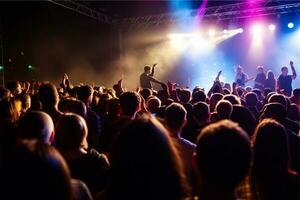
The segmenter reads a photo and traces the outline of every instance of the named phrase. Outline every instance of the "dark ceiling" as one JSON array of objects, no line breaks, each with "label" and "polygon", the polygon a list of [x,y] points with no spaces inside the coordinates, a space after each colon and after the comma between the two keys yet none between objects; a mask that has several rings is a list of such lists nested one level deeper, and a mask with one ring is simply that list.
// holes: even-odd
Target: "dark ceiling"
[{"label": "dark ceiling", "polygon": [[[182,4],[184,6],[188,5],[192,9],[197,9],[203,2],[203,0],[185,1],[186,0],[168,1],[160,1],[156,0],[152,1],[144,1],[140,0],[130,1],[111,1],[105,0],[107,1],[77,1],[89,7],[106,13],[110,15],[118,18],[131,17],[140,16],[144,16],[158,14],[172,12],[170,5],[176,1],[179,8]],[[207,7],[224,5],[236,3],[241,2],[245,2],[245,0],[208,0]]]}]

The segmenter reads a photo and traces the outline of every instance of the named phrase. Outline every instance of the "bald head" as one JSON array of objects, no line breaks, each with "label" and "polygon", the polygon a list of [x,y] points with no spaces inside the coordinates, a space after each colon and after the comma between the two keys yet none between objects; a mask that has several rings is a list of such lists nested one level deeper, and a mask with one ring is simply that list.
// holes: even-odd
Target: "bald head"
[{"label": "bald head", "polygon": [[31,112],[27,113],[20,119],[19,123],[19,127],[18,136],[21,139],[35,139],[46,143],[50,143],[54,133],[54,125],[52,120],[50,116],[44,112],[36,111]]}]

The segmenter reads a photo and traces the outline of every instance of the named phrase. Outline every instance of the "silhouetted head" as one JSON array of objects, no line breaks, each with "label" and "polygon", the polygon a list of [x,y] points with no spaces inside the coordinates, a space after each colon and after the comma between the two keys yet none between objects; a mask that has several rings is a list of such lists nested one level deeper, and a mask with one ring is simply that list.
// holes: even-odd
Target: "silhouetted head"
[{"label": "silhouetted head", "polygon": [[264,95],[267,99],[268,94],[272,92],[272,89],[270,88],[265,88],[264,91]]},{"label": "silhouetted head", "polygon": [[111,116],[119,116],[120,114],[120,106],[119,99],[115,98],[108,100],[107,109],[107,114]]},{"label": "silhouetted head", "polygon": [[142,118],[144,119],[133,120],[121,133],[116,141],[111,159],[111,183],[108,194],[109,199],[140,199],[141,197],[146,200],[151,199],[182,199],[186,194],[185,186],[187,186],[184,178],[182,174],[183,170],[181,161],[178,154],[169,137],[166,130],[158,121],[153,118]]},{"label": "silhouetted head", "polygon": [[256,88],[251,91],[256,94],[259,101],[260,98],[261,100],[262,98],[262,91],[259,89]]},{"label": "silhouetted head", "polygon": [[223,99],[224,100],[229,100],[227,101],[231,102],[232,105],[241,105],[241,101],[240,101],[239,97],[236,96],[232,94],[228,94],[224,96]]},{"label": "silhouetted head", "polygon": [[257,73],[260,74],[264,73],[264,67],[262,66],[257,66],[256,70],[257,68]]},{"label": "silhouetted head", "polygon": [[298,97],[296,98],[300,98],[300,88],[297,88],[293,90],[293,96]]},{"label": "silhouetted head", "polygon": [[129,91],[130,92],[125,92],[121,95],[119,99],[121,108],[123,115],[131,117],[134,117],[137,112],[139,111],[141,102],[141,98],[138,93]]},{"label": "silhouetted head", "polygon": [[214,93],[210,98],[210,110],[212,113],[215,109],[217,103],[221,100],[222,100],[224,95],[220,93]]},{"label": "silhouetted head", "polygon": [[[281,124],[274,120],[270,119],[265,119],[260,122],[255,131],[253,139],[253,144],[254,158],[253,167],[254,175],[259,176],[266,176],[269,174],[279,175],[282,172],[286,173],[288,169],[289,155],[288,150],[287,137],[285,129]],[[279,174],[276,174],[277,171]]]},{"label": "silhouetted head", "polygon": [[71,181],[70,172],[64,159],[55,148],[40,142],[30,141],[18,147],[17,148],[10,158],[5,170],[5,184],[3,190],[11,199],[29,199],[36,200],[40,199],[51,200],[55,199],[60,200],[71,200]]},{"label": "silhouetted head", "polygon": [[83,86],[82,86],[78,89],[77,94],[78,99],[82,101],[88,106],[92,103],[94,90],[93,89],[91,86],[87,85]]},{"label": "silhouetted head", "polygon": [[219,119],[230,119],[232,113],[233,107],[231,103],[229,101],[225,100],[221,100],[221,102],[220,100],[216,106],[216,109]]},{"label": "silhouetted head", "polygon": [[81,148],[86,149],[88,148],[87,137],[88,131],[86,123],[84,119],[80,116],[76,114],[70,113],[68,113],[59,118],[59,119],[57,123],[56,130],[56,134],[55,136],[57,147],[61,152],[65,152],[76,149]]},{"label": "silhouetted head", "polygon": [[22,88],[20,82],[18,81],[11,81],[7,83],[6,87],[9,91],[10,89],[11,94],[14,96],[20,94],[22,92]]},{"label": "silhouetted head", "polygon": [[45,143],[50,144],[54,138],[54,126],[53,122],[51,118],[47,113],[39,111],[33,111],[27,113],[23,116],[21,117],[19,121],[18,132],[18,138],[22,140],[32,140],[34,139]]},{"label": "silhouetted head", "polygon": [[199,90],[197,91],[194,93],[193,93],[192,97],[192,101],[193,103],[202,102],[206,102],[206,97],[207,99],[205,92],[203,90]]},{"label": "silhouetted head", "polygon": [[4,98],[8,98],[11,97],[11,93],[10,90],[7,89],[3,87],[0,87],[0,100]]},{"label": "silhouetted head", "polygon": [[165,111],[165,118],[167,125],[171,130],[176,131],[180,130],[185,124],[187,120],[186,115],[187,117],[187,113],[184,107],[181,105],[177,103],[173,103],[167,107]]},{"label": "silhouetted head", "polygon": [[64,112],[62,113],[67,113],[69,112],[74,113],[79,115],[85,119],[87,118],[87,109],[85,103],[80,100],[75,99],[75,98],[70,97],[68,98],[62,99],[59,103],[58,107],[60,111]]},{"label": "silhouetted head", "polygon": [[46,84],[42,84],[39,88],[38,95],[39,95],[39,99],[42,105],[42,109],[45,110],[43,109],[53,108],[57,106],[59,99],[59,97],[58,92],[56,88],[53,84],[49,83],[44,83]]},{"label": "silhouetted head", "polygon": [[183,104],[188,103],[191,99],[191,95],[192,95],[190,90],[188,89],[184,89],[180,90],[179,94],[179,98],[180,100]]},{"label": "silhouetted head", "polygon": [[274,73],[270,70],[268,70],[267,75],[267,79],[271,79],[271,80],[275,79]]},{"label": "silhouetted head", "polygon": [[258,98],[256,93],[252,92],[250,92],[246,94],[245,98],[247,106],[251,107],[255,107],[256,106],[258,102]]},{"label": "silhouetted head", "polygon": [[241,73],[243,72],[243,69],[239,64],[236,68],[236,72],[240,74]]},{"label": "silhouetted head", "polygon": [[148,100],[146,99],[152,95],[152,90],[148,88],[144,88],[139,92],[142,97],[146,100]]},{"label": "silhouetted head", "polygon": [[279,103],[284,106],[284,107],[287,111],[287,101],[284,95],[278,94],[274,94],[268,99],[268,103]]},{"label": "silhouetted head", "polygon": [[16,95],[16,99],[17,98],[21,101],[22,105],[22,112],[25,113],[29,108],[30,110],[31,104],[31,98],[29,94],[25,93],[21,93],[21,94]]},{"label": "silhouetted head", "polygon": [[287,76],[288,72],[288,68],[285,66],[281,68],[281,73],[283,76]]},{"label": "silhouetted head", "polygon": [[252,113],[251,112],[247,107],[239,105],[233,105],[233,110],[231,116],[231,120],[239,124],[239,126],[243,128],[250,137],[253,135],[256,125],[256,120]]},{"label": "silhouetted head", "polygon": [[267,118],[271,118],[276,120],[280,122],[283,122],[285,119],[287,115],[287,112],[285,108],[282,104],[275,102],[273,103],[269,103],[265,105],[263,112],[260,118],[263,119]]},{"label": "silhouetted head", "polygon": [[199,102],[193,105],[193,116],[196,121],[200,124],[203,125],[201,124],[206,124],[210,122],[210,110],[208,104],[207,104],[204,102]]},{"label": "silhouetted head", "polygon": [[202,130],[197,140],[197,163],[202,179],[208,186],[232,190],[239,184],[249,171],[252,154],[249,138],[245,131],[236,124],[229,120],[222,120],[222,121],[209,125]]},{"label": "silhouetted head", "polygon": [[144,72],[147,74],[150,74],[151,67],[148,65],[147,64],[144,68]]},{"label": "silhouetted head", "polygon": [[151,97],[147,100],[147,104],[148,110],[152,113],[156,113],[157,109],[161,106],[161,102],[160,99],[154,96],[152,97]]},{"label": "silhouetted head", "polygon": [[16,123],[19,118],[21,114],[21,108],[22,110],[21,102],[19,99],[13,98],[5,98],[1,100],[0,101],[0,122],[11,123]]}]

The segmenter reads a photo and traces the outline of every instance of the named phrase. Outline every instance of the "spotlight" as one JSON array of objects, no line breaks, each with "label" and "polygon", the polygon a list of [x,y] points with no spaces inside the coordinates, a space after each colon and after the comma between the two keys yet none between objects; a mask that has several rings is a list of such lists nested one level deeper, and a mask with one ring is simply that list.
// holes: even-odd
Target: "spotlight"
[{"label": "spotlight", "polygon": [[270,31],[274,31],[276,28],[277,27],[273,24],[271,24],[270,23],[269,28]]},{"label": "spotlight", "polygon": [[252,30],[253,34],[257,35],[261,34],[262,30],[262,27],[260,25],[256,25],[254,26],[253,26]]},{"label": "spotlight", "polygon": [[294,23],[290,22],[289,24],[288,22],[288,28],[292,29],[294,27]]},{"label": "spotlight", "polygon": [[243,28],[239,28],[238,31],[238,33],[243,33]]},{"label": "spotlight", "polygon": [[253,47],[258,48],[260,48],[262,45],[262,39],[263,35],[262,33],[263,29],[261,25],[257,24],[258,25],[254,25],[252,28],[252,43]]},{"label": "spotlight", "polygon": [[224,34],[228,33],[228,31],[229,30],[225,29],[223,31]]},{"label": "spotlight", "polygon": [[211,29],[210,29],[208,33],[210,37],[211,35],[211,37],[215,35],[215,30]]}]

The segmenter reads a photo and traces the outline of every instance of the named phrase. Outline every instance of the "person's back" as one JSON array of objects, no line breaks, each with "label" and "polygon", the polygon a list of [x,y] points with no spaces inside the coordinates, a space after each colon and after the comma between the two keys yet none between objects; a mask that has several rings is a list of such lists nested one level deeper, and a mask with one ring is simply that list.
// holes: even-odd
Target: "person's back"
[{"label": "person's back", "polygon": [[9,199],[29,199],[36,200],[40,199],[51,200],[55,199],[60,200],[71,200],[71,187],[69,170],[66,163],[60,154],[52,147],[48,145],[34,141],[31,141],[17,147],[13,154],[5,166],[5,184],[1,186],[2,191],[1,193],[2,197]]},{"label": "person's back", "polygon": [[144,118],[142,119],[134,120],[122,131],[115,144],[112,156],[111,163],[112,174],[111,179],[111,183],[106,193],[107,199],[133,199],[131,200],[140,199],[148,200],[161,199],[183,199],[187,196],[185,188],[187,185],[182,175],[183,171],[181,163],[176,150],[169,138],[165,129],[158,121],[153,118]]},{"label": "person's back", "polygon": [[245,98],[246,104],[249,110],[251,111],[253,115],[256,119],[257,120],[259,116],[259,112],[257,108],[258,101],[259,101],[257,96],[256,93],[252,92],[250,92],[246,94]]},{"label": "person's back", "polygon": [[188,140],[193,143],[195,143],[198,136],[200,132],[204,127],[210,123],[210,112],[208,104],[207,104],[204,102],[199,102],[195,104],[194,105],[192,109],[192,118],[188,121],[186,126],[183,128],[182,133],[182,137]]},{"label": "person's back", "polygon": [[230,119],[235,122],[239,124],[239,126],[243,128],[247,133],[250,137],[252,136],[254,131],[257,124],[256,120],[252,113],[251,112],[247,107],[240,105],[233,105],[233,110]]},{"label": "person's back", "polygon": [[140,76],[140,84],[142,88],[147,88],[151,89],[152,87],[151,81],[149,80],[151,80],[148,74],[144,72],[144,74],[143,72]]},{"label": "person's back", "polygon": [[289,170],[289,153],[288,140],[285,129],[281,124],[274,120],[270,119],[264,119],[257,127],[253,139],[254,160],[253,164],[252,177],[252,186],[254,195],[259,199],[271,200],[276,199],[299,199],[299,177],[296,173]]},{"label": "person's back", "polygon": [[93,96],[94,91],[92,87],[88,85],[83,85],[85,86],[81,86],[78,90],[78,99],[84,102],[86,106],[87,110],[87,116],[86,121],[89,133],[88,138],[88,142],[91,148],[92,147],[98,149],[99,147],[99,142],[101,135],[102,124],[102,120],[101,118],[90,106],[92,102]]},{"label": "person's back", "polygon": [[64,114],[58,110],[59,95],[58,94],[56,87],[52,84],[48,83],[44,83],[39,87],[38,96],[39,100],[41,103],[42,107],[42,111],[43,111],[50,115],[54,123],[55,125],[56,123],[56,121]]},{"label": "person's back", "polygon": [[173,103],[167,107],[165,113],[165,120],[170,133],[171,138],[175,145],[184,164],[185,170],[188,176],[191,175],[192,171],[192,161],[194,153],[196,149],[196,145],[193,143],[181,137],[181,133],[182,129],[186,123],[187,119],[186,118],[186,112],[185,108],[181,105],[177,103]]},{"label": "person's back", "polygon": [[252,152],[249,138],[244,130],[241,129],[237,124],[227,120],[222,120],[222,121],[209,125],[202,130],[197,140],[197,152],[196,161],[199,172],[200,188],[199,198],[204,200],[208,199],[212,200],[227,199],[236,199],[235,193],[235,189],[237,186],[243,179],[249,171],[252,156]]},{"label": "person's back", "polygon": [[84,119],[78,115],[69,113],[61,117],[57,123],[57,131],[55,136],[58,150],[60,151],[66,160],[71,170],[71,173],[73,177],[84,181],[88,186],[93,194],[99,192],[105,188],[107,180],[107,176],[109,167],[108,161],[105,155],[99,153],[94,149],[88,149],[87,136],[87,126]]}]

